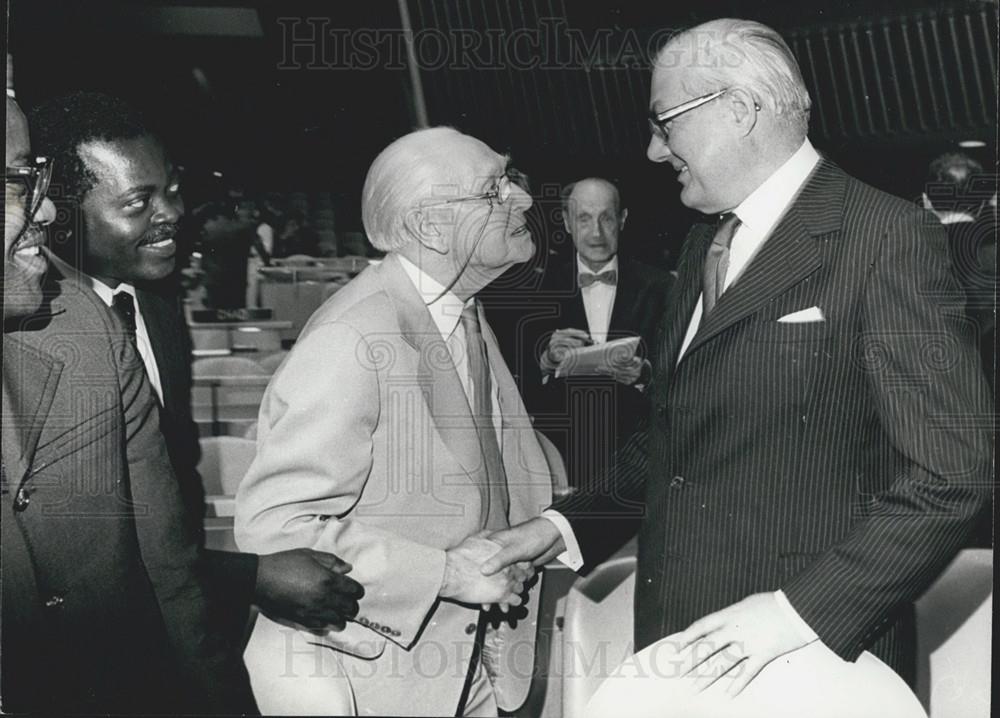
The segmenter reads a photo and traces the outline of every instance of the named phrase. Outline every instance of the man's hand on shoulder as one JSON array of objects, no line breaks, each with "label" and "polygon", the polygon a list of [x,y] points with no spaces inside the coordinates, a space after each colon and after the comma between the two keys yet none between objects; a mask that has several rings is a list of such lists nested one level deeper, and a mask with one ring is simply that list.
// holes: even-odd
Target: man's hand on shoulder
[{"label": "man's hand on shoulder", "polygon": [[773,593],[762,593],[752,595],[728,607],[704,617],[693,623],[678,636],[683,675],[696,674],[698,688],[703,691],[732,670],[733,681],[727,690],[730,695],[736,696],[754,679],[765,666],[778,657],[802,647],[808,643]]},{"label": "man's hand on shoulder", "polygon": [[346,621],[355,617],[359,611],[358,601],[364,596],[364,589],[359,583],[346,575],[353,567],[333,554],[303,548],[259,556],[255,601],[262,611],[270,617],[292,621],[310,629],[334,628],[342,631]]}]

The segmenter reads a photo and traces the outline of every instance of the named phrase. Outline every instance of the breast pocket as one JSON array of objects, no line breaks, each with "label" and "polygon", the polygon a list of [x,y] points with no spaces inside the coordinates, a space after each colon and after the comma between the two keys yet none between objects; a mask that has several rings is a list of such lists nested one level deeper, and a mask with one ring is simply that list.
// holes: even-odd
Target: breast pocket
[{"label": "breast pocket", "polygon": [[780,404],[801,404],[807,400],[816,376],[830,356],[829,347],[830,326],[826,321],[795,323],[785,323],[769,320],[760,322],[749,329],[746,344],[748,363],[752,364],[752,374],[759,383],[758,391],[763,391],[768,400]]}]

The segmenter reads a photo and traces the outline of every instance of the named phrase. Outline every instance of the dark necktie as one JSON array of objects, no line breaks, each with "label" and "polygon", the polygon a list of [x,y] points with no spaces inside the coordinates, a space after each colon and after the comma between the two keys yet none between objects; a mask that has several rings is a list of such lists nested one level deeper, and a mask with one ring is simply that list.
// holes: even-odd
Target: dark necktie
[{"label": "dark necktie", "polygon": [[136,335],[137,329],[135,313],[135,306],[132,296],[128,293],[123,291],[116,293],[113,297],[112,308],[124,324],[127,334],[132,343],[136,345]]},{"label": "dark necktie", "polygon": [[578,284],[582,289],[590,286],[597,282],[599,282],[614,286],[617,282],[617,270],[608,270],[600,273],[593,273],[581,272],[578,276]]},{"label": "dark necktie", "polygon": [[477,432],[482,451],[488,482],[488,507],[484,513],[486,521],[484,528],[495,530],[508,527],[507,513],[509,502],[505,474],[493,422],[490,375],[485,343],[481,331],[476,303],[472,303],[463,309],[461,320],[466,339],[467,362],[473,396],[473,413]]},{"label": "dark necktie", "polygon": [[730,212],[722,215],[706,257],[703,273],[703,316],[708,316],[723,292],[727,269],[729,264],[730,248],[734,236],[741,223],[735,213]]}]

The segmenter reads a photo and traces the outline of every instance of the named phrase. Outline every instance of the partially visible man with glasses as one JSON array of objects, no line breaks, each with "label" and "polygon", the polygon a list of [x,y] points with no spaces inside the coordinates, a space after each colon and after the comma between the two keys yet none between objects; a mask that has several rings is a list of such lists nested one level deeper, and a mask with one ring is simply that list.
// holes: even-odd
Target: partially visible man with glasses
[{"label": "partially visible man with glasses", "polygon": [[56,212],[45,195],[52,165],[31,155],[25,118],[8,90],[6,130],[2,457],[0,504],[2,535],[2,623],[0,627],[0,699],[4,712],[67,715],[76,713],[159,714],[255,712],[247,679],[236,652],[209,628],[205,595],[196,575],[197,547],[182,523],[182,504],[158,429],[155,399],[133,348],[100,300],[75,277],[61,274],[46,262],[42,226],[52,221]]},{"label": "partially visible man with glasses", "polygon": [[365,271],[316,310],[266,391],[260,413],[257,456],[237,494],[236,537],[241,549],[264,553],[302,545],[335,552],[354,566],[354,577],[366,587],[357,617],[342,631],[316,635],[259,618],[245,655],[260,706],[269,713],[327,713],[356,710],[363,715],[497,715],[498,708],[513,712],[525,701],[533,670],[538,590],[519,606],[530,566],[518,564],[487,578],[479,566],[499,548],[483,534],[536,516],[551,501],[551,474],[518,392],[475,295],[507,269],[532,257],[534,249],[525,214],[532,202],[506,158],[476,139],[448,128],[431,128],[406,135],[382,151],[370,168],[363,188],[362,215],[368,237],[388,257]]},{"label": "partially visible man with glasses", "polygon": [[41,252],[44,241],[43,226],[55,219],[55,208],[46,195],[53,165],[47,158],[31,156],[26,119],[12,96],[12,91],[8,90],[6,101],[6,140],[4,256],[4,321],[33,313],[42,303],[42,282],[47,264]]}]

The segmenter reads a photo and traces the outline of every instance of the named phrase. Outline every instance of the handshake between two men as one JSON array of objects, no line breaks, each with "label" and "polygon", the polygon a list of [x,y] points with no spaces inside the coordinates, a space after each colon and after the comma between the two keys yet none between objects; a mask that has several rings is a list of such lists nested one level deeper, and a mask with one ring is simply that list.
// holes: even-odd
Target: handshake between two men
[{"label": "handshake between two men", "polygon": [[480,604],[486,611],[491,604],[496,604],[502,612],[507,613],[511,607],[521,605],[523,592],[530,586],[536,569],[562,553],[566,547],[563,537],[554,523],[545,517],[536,517],[509,529],[493,532],[483,531],[468,537],[460,544],[446,553],[445,575],[440,592],[442,598],[470,604]]}]

